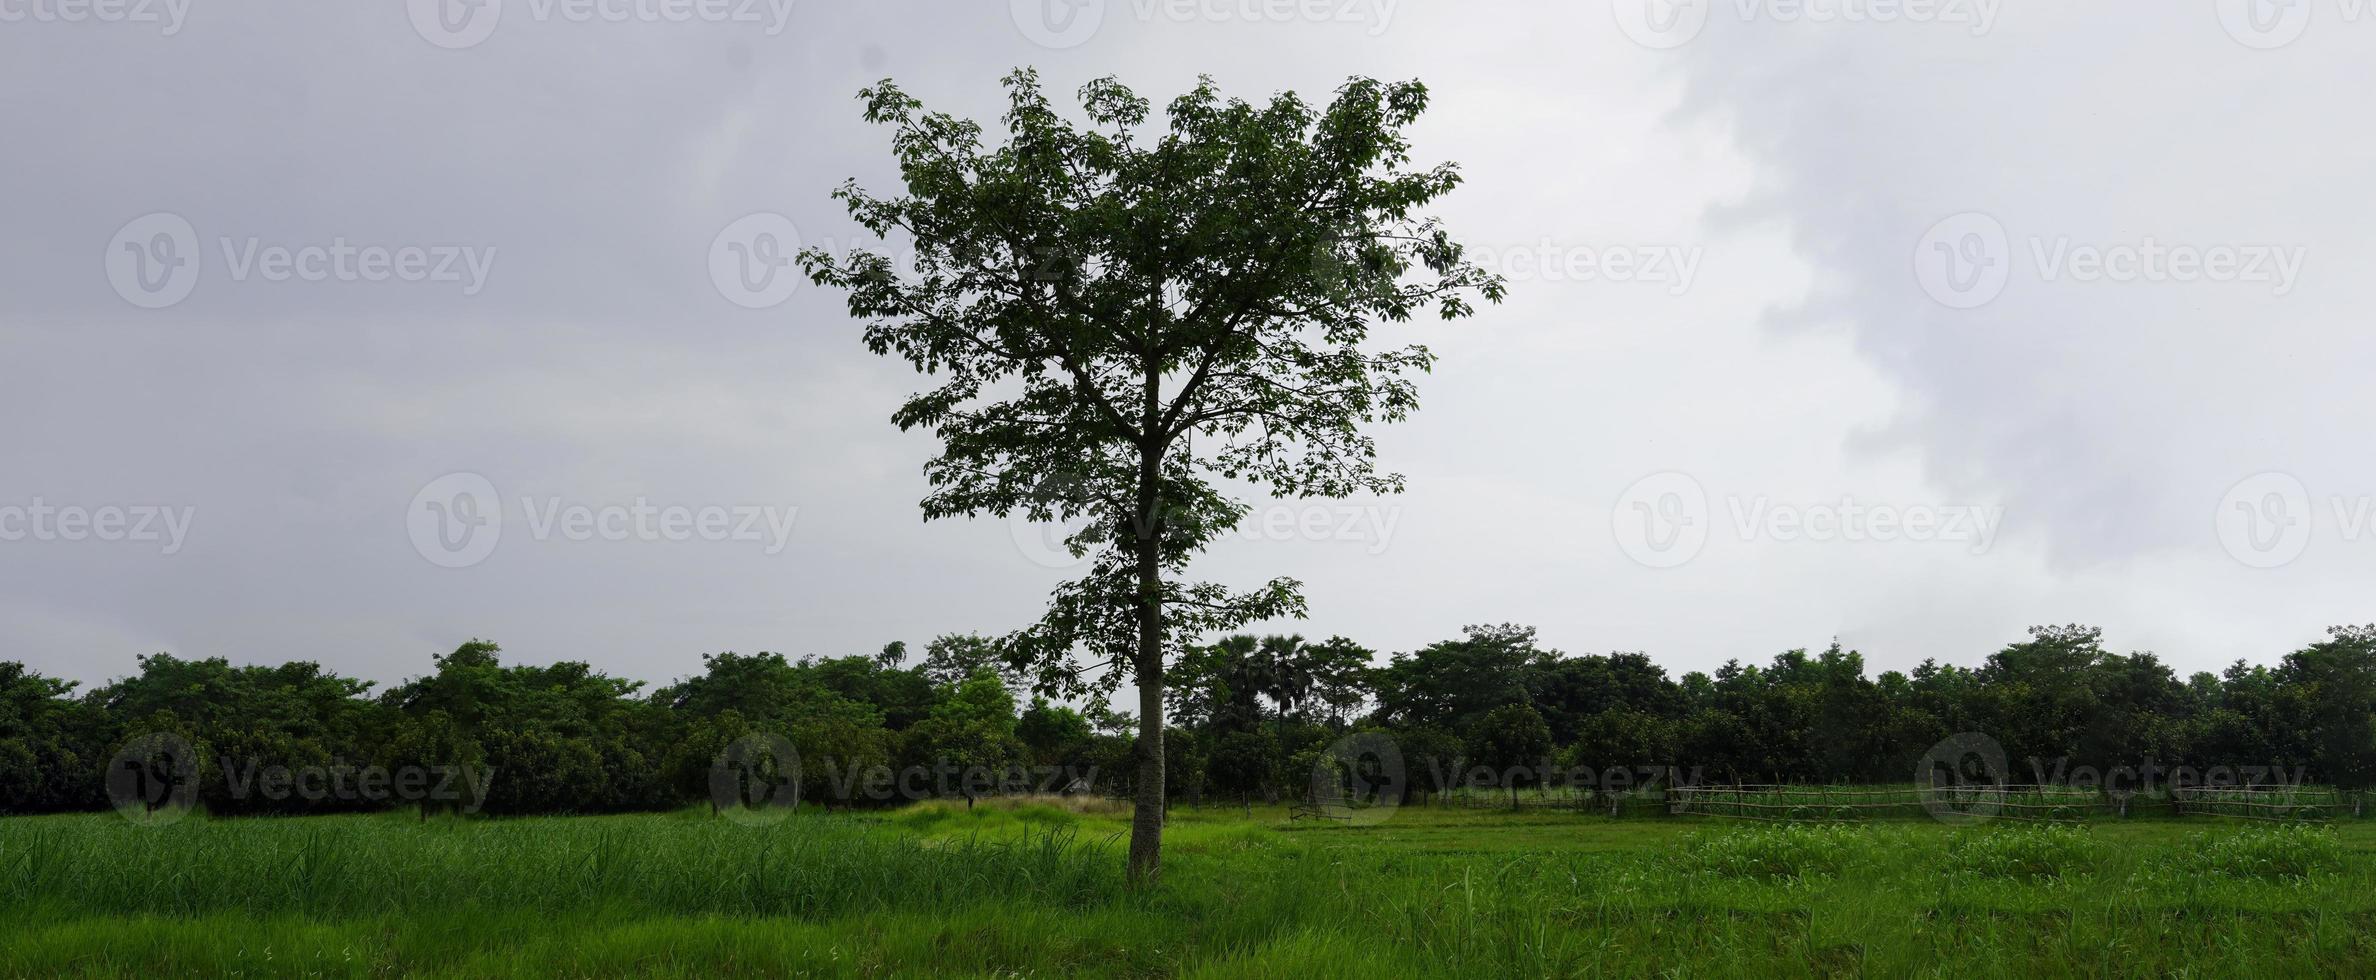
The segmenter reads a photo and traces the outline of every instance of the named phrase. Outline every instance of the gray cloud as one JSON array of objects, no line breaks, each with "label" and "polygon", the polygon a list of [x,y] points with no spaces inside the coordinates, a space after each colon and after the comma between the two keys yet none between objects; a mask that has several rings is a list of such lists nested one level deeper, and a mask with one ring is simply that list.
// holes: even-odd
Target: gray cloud
[{"label": "gray cloud", "polygon": [[[711,281],[712,241],[744,215],[782,214],[808,243],[858,240],[825,194],[843,179],[893,186],[882,133],[857,119],[855,90],[888,74],[941,109],[993,118],[999,74],[1033,63],[1060,89],[1109,72],[1162,99],[1211,72],[1233,93],[1324,92],[1351,73],[1427,79],[1439,101],[1418,135],[1422,157],[1460,159],[1472,181],[1443,210],[1455,229],[1525,276],[1510,304],[1464,324],[1390,328],[1445,355],[1418,419],[1383,436],[1390,463],[1413,479],[1389,543],[1294,535],[1227,542],[1199,570],[1237,582],[1290,573],[1308,582],[1316,619],[1297,628],[1406,649],[1475,621],[1528,620],[1566,649],[1643,648],[1682,668],[1848,636],[1886,667],[1931,655],[1971,661],[2033,621],[2090,619],[2196,667],[2275,651],[2361,609],[2376,547],[2329,518],[2297,562],[2262,571],[2231,559],[2214,530],[2224,493],[2254,472],[2291,472],[2318,499],[2376,492],[2364,429],[2366,201],[2370,135],[2344,122],[2373,25],[2326,18],[2275,51],[2236,44],[2210,10],[2008,4],[1981,36],[1952,24],[1742,21],[1729,1],[1688,44],[1662,51],[1629,40],[1605,2],[1502,10],[1412,1],[1343,21],[1225,17],[1115,0],[1088,34],[1047,45],[1011,4],[796,4],[753,22],[573,21],[557,7],[507,0],[491,34],[456,49],[423,35],[403,6],[194,4],[173,34],[143,23],[0,24],[0,174],[15,189],[0,205],[0,504],[192,507],[188,545],[172,556],[137,541],[0,540],[0,655],[88,681],[126,672],[139,652],[310,660],[387,680],[476,635],[534,661],[568,657],[659,680],[722,648],[838,653],[1026,622],[1060,573],[1033,561],[1004,521],[921,523],[915,510],[928,443],[884,421],[913,379],[863,351],[836,297],[802,285],[779,305],[746,310]],[[1743,539],[1729,528],[1727,501],[1836,502],[1845,495],[1894,506],[2002,505],[2004,531],[1985,554],[1915,543]],[[2151,239],[2176,246],[2298,246],[2307,258],[2290,294],[2247,282],[2046,281],[2030,242],[2110,248]],[[534,540],[519,501],[580,507],[796,508],[781,554],[739,540]],[[483,474],[509,507],[502,545],[473,568],[440,568],[415,551],[405,513],[425,484],[452,472]],[[1642,568],[1612,538],[1626,488],[1665,470],[1689,474],[1713,501],[1705,549],[1675,569]],[[1916,276],[1916,246],[1936,221],[1977,210],[2008,230],[2007,284],[1977,310],[1942,306]],[[189,222],[198,266],[186,298],[154,310],[125,301],[109,273],[141,260],[110,236],[158,211]],[[377,282],[355,266],[275,281],[235,257],[385,249]],[[1690,286],[1571,275],[1589,257],[1690,253]],[[481,258],[483,284],[393,273],[408,249]]]}]

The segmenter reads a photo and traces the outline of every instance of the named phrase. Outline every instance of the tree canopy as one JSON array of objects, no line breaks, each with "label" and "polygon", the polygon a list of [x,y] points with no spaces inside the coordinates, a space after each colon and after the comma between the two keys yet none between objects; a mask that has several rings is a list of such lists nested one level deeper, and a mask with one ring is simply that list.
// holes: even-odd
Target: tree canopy
[{"label": "tree canopy", "polygon": [[934,432],[942,451],[926,463],[925,517],[1023,514],[1040,521],[1087,520],[1066,544],[1091,570],[1057,589],[1043,618],[1006,638],[1006,660],[1051,693],[1111,693],[1126,675],[1140,690],[1141,789],[1129,867],[1142,882],[1159,870],[1166,664],[1207,633],[1304,612],[1297,582],[1282,578],[1249,590],[1181,579],[1190,558],[1239,523],[1247,508],[1223,483],[1289,497],[1398,491],[1402,478],[1380,470],[1366,424],[1399,421],[1418,405],[1414,380],[1434,362],[1424,346],[1372,349],[1373,326],[1426,313],[1453,320],[1504,294],[1501,280],[1464,260],[1462,247],[1421,210],[1461,182],[1454,165],[1414,166],[1404,131],[1428,105],[1423,84],[1352,78],[1322,107],[1289,92],[1260,103],[1224,98],[1211,78],[1169,103],[1158,126],[1150,102],[1109,77],[1079,89],[1082,123],[1066,117],[1045,95],[1033,70],[1009,74],[1003,140],[991,141],[980,124],[932,111],[887,80],[860,93],[866,120],[888,126],[905,193],[879,197],[850,181],[834,193],[857,222],[878,236],[903,238],[914,254],[906,269],[882,251],[803,252],[804,267],[819,284],[841,288],[872,352],[902,358],[933,381],[892,414],[897,426]]}]

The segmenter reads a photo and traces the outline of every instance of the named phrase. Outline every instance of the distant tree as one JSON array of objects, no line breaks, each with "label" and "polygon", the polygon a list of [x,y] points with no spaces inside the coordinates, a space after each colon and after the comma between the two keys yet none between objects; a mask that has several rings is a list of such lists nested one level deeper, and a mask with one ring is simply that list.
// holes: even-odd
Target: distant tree
[{"label": "distant tree", "polygon": [[[449,788],[463,788],[466,784],[458,775],[467,769],[485,766],[485,747],[464,732],[443,709],[432,709],[401,724],[387,754],[387,764],[393,769],[410,768],[443,779],[449,772],[458,776],[447,784]],[[448,793],[439,798],[427,793],[418,803],[419,818],[425,822],[434,810],[459,810],[485,801],[461,799],[459,794]]]},{"label": "distant tree", "polygon": [[2089,678],[2110,654],[2101,647],[2101,629],[2089,626],[2032,626],[2030,640],[2008,645],[1992,655],[1977,672],[1979,701],[1976,706],[1979,724],[2002,743],[2012,761],[2070,759],[2080,752],[2085,734],[2100,706]]},{"label": "distant tree", "polygon": [[731,710],[760,728],[774,728],[788,722],[797,711],[817,697],[820,683],[780,654],[764,653],[749,656],[728,652],[703,656],[704,673],[684,679],[655,691],[653,700],[682,715],[708,718]]},{"label": "distant tree", "polygon": [[946,691],[928,718],[910,730],[908,749],[910,764],[954,776],[954,788],[966,799],[969,810],[984,789],[976,780],[985,775],[995,778],[1023,760],[1026,749],[1017,737],[1014,698],[995,674],[985,670]]},{"label": "distant tree", "polygon": [[[794,667],[804,684],[811,681],[817,686],[845,700],[873,707],[882,717],[881,724],[894,731],[904,731],[927,716],[940,696],[935,683],[926,670],[886,667],[883,659],[852,656],[804,662]],[[804,695],[795,700],[806,702],[810,696]]]},{"label": "distant tree", "polygon": [[[1169,730],[1160,745],[1166,770],[1170,775],[1166,785],[1166,802],[1179,795],[1186,795],[1193,805],[1200,805],[1211,774],[1213,739],[1209,733],[1175,727]],[[1147,748],[1144,739],[1134,739],[1132,745],[1132,760],[1142,774],[1145,770],[1141,754]]]},{"label": "distant tree", "polygon": [[1305,716],[1332,725],[1341,725],[1356,715],[1371,697],[1368,679],[1375,657],[1374,651],[1342,636],[1334,636],[1323,642],[1302,647],[1302,670],[1308,678],[1300,705]]},{"label": "distant tree", "polygon": [[1630,769],[1663,765],[1674,761],[1672,723],[1653,714],[1632,708],[1620,707],[1585,717],[1578,726],[1566,763],[1570,768],[1587,768],[1604,772],[1612,767]]},{"label": "distant tree", "polygon": [[103,711],[71,697],[76,684],[31,673],[22,663],[0,661],[0,813],[35,813],[97,808],[105,802],[98,773],[109,752]]},{"label": "distant tree", "polygon": [[1003,676],[1009,673],[1005,661],[1005,654],[997,640],[975,634],[948,634],[928,642],[925,657],[919,668],[921,673],[933,686],[944,688],[954,687],[985,671]]},{"label": "distant tree", "polygon": [[1046,699],[1036,697],[1018,719],[1016,733],[1036,761],[1042,764],[1062,764],[1089,742],[1092,734],[1089,721],[1078,712],[1066,706],[1050,704]]},{"label": "distant tree", "polygon": [[1407,654],[1398,654],[1374,674],[1381,717],[1396,724],[1431,724],[1465,731],[1490,710],[1514,704],[1533,704],[1533,691],[1546,669],[1557,660],[1557,654],[1538,647],[1534,628],[1506,625],[1465,627],[1463,639],[1436,643]]},{"label": "distant tree", "polygon": [[[417,721],[442,710],[452,721],[458,739],[477,745],[485,753],[484,764],[500,775],[488,787],[486,809],[498,813],[593,813],[668,805],[669,782],[660,770],[670,737],[663,706],[634,699],[644,682],[611,677],[578,660],[544,665],[502,665],[497,644],[475,640],[435,660],[435,672],[397,685],[382,696],[382,703]],[[713,684],[698,689],[718,695],[722,686]],[[732,664],[763,665],[765,657]]]},{"label": "distant tree", "polygon": [[1208,763],[1210,778],[1216,790],[1237,797],[1250,814],[1250,801],[1253,796],[1266,793],[1274,783],[1280,763],[1280,745],[1274,734],[1266,730],[1224,732],[1214,742]]},{"label": "distant tree", "polygon": [[2333,782],[2354,789],[2376,785],[2376,626],[2340,626],[2329,629],[2330,639],[2288,655],[2279,671],[2280,680],[2298,692],[2301,714],[2295,719],[2310,757],[2309,763]]},{"label": "distant tree", "polygon": [[1501,773],[1510,790],[1512,805],[1516,806],[1518,789],[1525,769],[1547,761],[1554,746],[1548,727],[1542,718],[1530,705],[1514,704],[1494,709],[1486,713],[1475,723],[1468,738],[1469,753],[1474,760]]},{"label": "distant tree", "polygon": [[1437,798],[1457,786],[1463,778],[1469,757],[1466,743],[1454,733],[1435,726],[1417,725],[1392,731],[1407,769],[1409,787]]},{"label": "distant tree", "polygon": [[1171,720],[1186,727],[1216,731],[1250,730],[1261,723],[1264,713],[1261,698],[1268,679],[1256,653],[1261,641],[1250,635],[1232,635],[1209,645],[1189,647],[1168,671],[1167,688]]}]

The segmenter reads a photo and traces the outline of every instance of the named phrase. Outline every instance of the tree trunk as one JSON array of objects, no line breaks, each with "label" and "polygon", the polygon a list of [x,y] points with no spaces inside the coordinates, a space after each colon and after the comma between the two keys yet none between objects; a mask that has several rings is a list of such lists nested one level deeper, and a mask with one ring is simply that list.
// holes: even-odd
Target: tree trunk
[{"label": "tree trunk", "polygon": [[[1161,835],[1166,813],[1163,634],[1160,550],[1160,447],[1142,448],[1137,507],[1133,525],[1138,593],[1136,678],[1140,697],[1139,773],[1128,860],[1128,879],[1133,887],[1150,887],[1159,879]],[[1151,407],[1155,382],[1149,381]]]},{"label": "tree trunk", "polygon": [[[1141,611],[1141,667],[1138,672],[1141,704],[1141,728],[1138,740],[1139,760],[1137,795],[1134,808],[1128,862],[1129,880],[1134,887],[1152,886],[1159,876],[1161,837],[1166,803],[1162,685],[1159,639],[1145,611]],[[1156,651],[1151,658],[1145,648],[1156,645]]]}]

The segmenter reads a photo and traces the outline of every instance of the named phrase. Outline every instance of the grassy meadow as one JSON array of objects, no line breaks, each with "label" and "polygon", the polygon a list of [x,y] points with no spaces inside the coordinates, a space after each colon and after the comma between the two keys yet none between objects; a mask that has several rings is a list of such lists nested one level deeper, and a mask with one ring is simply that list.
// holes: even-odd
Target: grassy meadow
[{"label": "grassy meadow", "polygon": [[0,976],[1167,976],[1189,977],[1570,976],[2308,976],[2376,973],[2376,825],[2352,821],[2318,829],[2205,818],[1954,828],[1921,820],[1825,825],[1408,806],[1377,827],[1294,820],[1281,808],[1175,810],[1162,886],[1139,895],[1123,888],[1121,849],[1127,814],[1116,804],[1007,801],[972,809],[936,803],[868,815],[806,813],[758,828],[695,812],[662,815],[418,821],[408,814],[136,824],[108,815],[0,819]]}]

